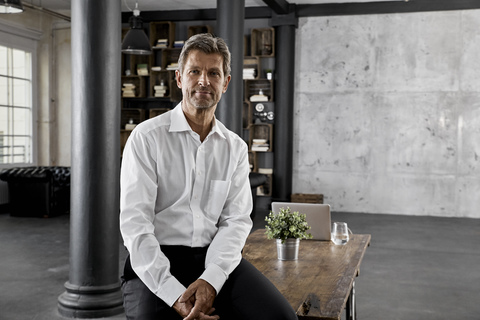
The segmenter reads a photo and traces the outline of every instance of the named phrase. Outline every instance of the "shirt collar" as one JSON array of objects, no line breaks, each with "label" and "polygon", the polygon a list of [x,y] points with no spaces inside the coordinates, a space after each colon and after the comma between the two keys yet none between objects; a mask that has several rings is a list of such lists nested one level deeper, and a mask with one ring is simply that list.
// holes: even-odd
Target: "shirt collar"
[{"label": "shirt collar", "polygon": [[[193,131],[189,125],[183,112],[182,108],[181,101],[172,111],[171,119],[171,123],[169,131],[172,132]],[[208,136],[217,133],[221,138],[226,139],[224,134],[221,129],[222,125],[221,122],[217,121],[215,115],[213,121],[213,126]]]}]

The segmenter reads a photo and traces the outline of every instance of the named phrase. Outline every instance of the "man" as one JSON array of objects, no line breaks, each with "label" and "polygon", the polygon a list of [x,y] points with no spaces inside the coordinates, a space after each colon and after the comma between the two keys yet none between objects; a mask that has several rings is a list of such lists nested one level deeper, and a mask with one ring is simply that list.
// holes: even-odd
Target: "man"
[{"label": "man", "polygon": [[207,34],[192,36],[185,44],[179,58],[179,69],[176,73],[177,86],[182,89],[183,100],[171,111],[139,124],[132,133],[124,150],[121,174],[121,206],[120,225],[123,238],[130,255],[126,262],[123,287],[125,312],[128,319],[200,319],[204,320],[225,319],[260,319],[265,320],[298,319],[286,300],[262,274],[241,257],[241,251],[252,226],[250,216],[252,201],[249,180],[248,150],[245,142],[216,119],[214,113],[222,94],[226,92],[230,79],[230,53],[224,41]]}]

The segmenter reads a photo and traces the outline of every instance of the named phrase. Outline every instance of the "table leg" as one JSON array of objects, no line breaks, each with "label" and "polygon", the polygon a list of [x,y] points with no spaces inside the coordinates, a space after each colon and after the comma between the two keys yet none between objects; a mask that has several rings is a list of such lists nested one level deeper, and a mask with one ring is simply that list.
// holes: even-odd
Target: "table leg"
[{"label": "table leg", "polygon": [[355,289],[355,282],[353,282],[351,291],[349,297],[347,301],[346,310],[346,319],[349,320],[356,320],[356,308]]}]

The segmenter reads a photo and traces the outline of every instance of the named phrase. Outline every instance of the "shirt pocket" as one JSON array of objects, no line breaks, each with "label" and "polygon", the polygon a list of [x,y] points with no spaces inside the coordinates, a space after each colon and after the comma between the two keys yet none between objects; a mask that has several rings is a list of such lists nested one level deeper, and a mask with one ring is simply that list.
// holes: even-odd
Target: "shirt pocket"
[{"label": "shirt pocket", "polygon": [[216,222],[217,222],[219,218],[227,198],[230,189],[231,181],[211,180],[209,191],[208,200],[206,207],[206,214],[207,218]]}]

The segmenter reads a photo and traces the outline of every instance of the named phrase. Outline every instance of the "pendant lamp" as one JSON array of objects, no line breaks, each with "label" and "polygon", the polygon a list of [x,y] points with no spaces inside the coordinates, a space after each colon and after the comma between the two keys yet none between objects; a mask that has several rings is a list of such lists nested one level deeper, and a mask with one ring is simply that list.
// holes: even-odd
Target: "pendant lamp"
[{"label": "pendant lamp", "polygon": [[129,18],[130,29],[125,36],[122,45],[122,53],[128,54],[141,55],[148,55],[152,53],[150,45],[149,40],[143,29],[143,24],[142,20],[140,16],[140,12],[138,9],[138,2],[133,12],[133,16]]},{"label": "pendant lamp", "polygon": [[0,13],[19,13],[24,11],[24,9],[21,0],[0,0]]}]

